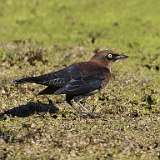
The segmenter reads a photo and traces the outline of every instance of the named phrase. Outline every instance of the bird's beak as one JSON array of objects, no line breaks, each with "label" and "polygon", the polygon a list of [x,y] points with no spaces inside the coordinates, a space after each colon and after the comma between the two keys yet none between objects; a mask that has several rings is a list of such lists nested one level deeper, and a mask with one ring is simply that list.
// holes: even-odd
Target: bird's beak
[{"label": "bird's beak", "polygon": [[115,61],[122,60],[128,58],[128,56],[124,55],[116,55],[114,58]]}]

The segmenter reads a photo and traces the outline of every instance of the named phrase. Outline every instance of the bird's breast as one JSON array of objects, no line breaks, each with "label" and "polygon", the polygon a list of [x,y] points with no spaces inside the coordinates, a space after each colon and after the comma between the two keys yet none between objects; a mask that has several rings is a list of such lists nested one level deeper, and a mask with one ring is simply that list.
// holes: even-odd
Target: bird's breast
[{"label": "bird's breast", "polygon": [[82,77],[86,77],[94,79],[101,80],[101,86],[102,88],[105,87],[105,86],[109,81],[111,78],[111,74],[110,69],[107,68],[97,63],[91,62],[86,62],[84,63],[79,63],[77,68],[78,68]]}]

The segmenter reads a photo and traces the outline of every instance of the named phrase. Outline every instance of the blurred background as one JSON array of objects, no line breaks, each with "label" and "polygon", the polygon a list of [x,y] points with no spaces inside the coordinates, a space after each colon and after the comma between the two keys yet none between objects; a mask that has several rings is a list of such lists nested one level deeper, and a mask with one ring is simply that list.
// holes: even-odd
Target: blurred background
[{"label": "blurred background", "polygon": [[159,0],[142,0],[132,1],[124,0],[123,2],[119,0],[106,0],[108,1],[100,0],[101,1],[89,0],[76,1],[70,0],[66,1],[50,0],[45,1],[41,0],[34,0],[30,1],[24,0],[23,1],[17,0],[1,0],[0,9],[0,36],[2,41],[6,41],[26,39],[30,39],[41,42],[47,44],[59,43],[63,44],[70,43],[87,45],[93,43],[99,45],[115,47],[121,47],[123,43],[123,47],[128,48],[130,42],[133,46],[138,45],[135,47],[147,48],[152,49],[157,47],[156,45],[159,41],[159,10]]}]

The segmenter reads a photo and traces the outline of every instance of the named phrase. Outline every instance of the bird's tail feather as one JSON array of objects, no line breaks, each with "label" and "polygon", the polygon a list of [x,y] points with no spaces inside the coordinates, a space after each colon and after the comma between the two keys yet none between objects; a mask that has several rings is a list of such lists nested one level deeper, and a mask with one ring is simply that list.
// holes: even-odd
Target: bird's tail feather
[{"label": "bird's tail feather", "polygon": [[38,81],[37,77],[27,77],[25,78],[24,78],[13,80],[13,83],[16,84],[29,83],[36,83]]}]

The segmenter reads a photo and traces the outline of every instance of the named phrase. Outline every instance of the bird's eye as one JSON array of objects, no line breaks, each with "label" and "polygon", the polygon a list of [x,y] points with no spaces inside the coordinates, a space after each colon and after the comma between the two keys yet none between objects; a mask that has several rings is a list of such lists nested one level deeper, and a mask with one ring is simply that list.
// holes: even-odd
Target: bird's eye
[{"label": "bird's eye", "polygon": [[108,57],[110,60],[112,58],[112,54],[108,54],[107,58]]}]

